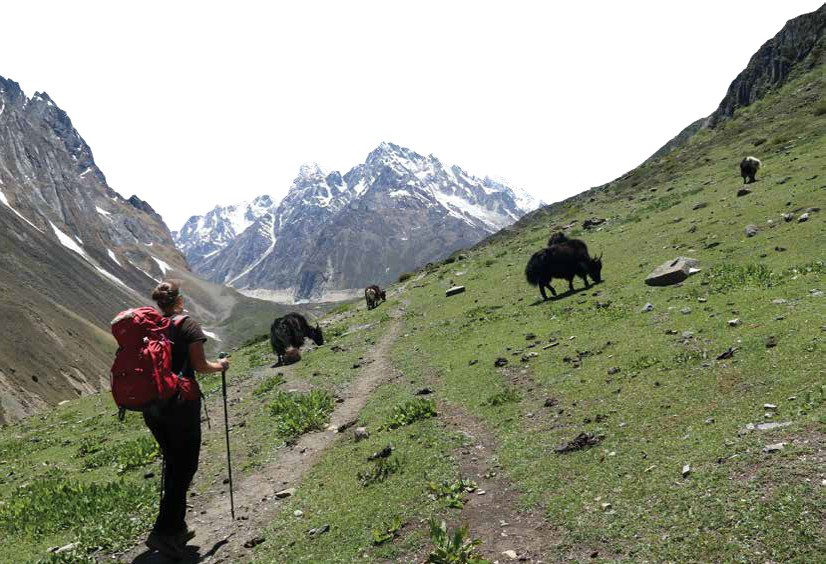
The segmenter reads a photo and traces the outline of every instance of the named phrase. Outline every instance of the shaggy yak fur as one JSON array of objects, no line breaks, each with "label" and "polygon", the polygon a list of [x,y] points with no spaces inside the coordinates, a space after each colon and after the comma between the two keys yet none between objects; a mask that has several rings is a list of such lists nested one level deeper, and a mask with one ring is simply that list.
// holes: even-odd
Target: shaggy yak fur
[{"label": "shaggy yak fur", "polygon": [[745,184],[756,182],[755,181],[755,176],[762,164],[760,160],[752,156],[748,156],[741,161],[740,166],[741,175]]},{"label": "shaggy yak fur", "polygon": [[376,285],[372,285],[365,288],[365,298],[368,311],[378,306],[381,301],[386,301],[386,292]]},{"label": "shaggy yak fur", "polygon": [[[285,360],[285,355],[290,348],[297,349],[303,345],[305,338],[311,338],[318,346],[324,343],[322,332],[319,326],[312,327],[300,313],[290,313],[282,317],[275,319],[271,326],[270,333],[270,340],[272,348],[278,359],[276,365],[282,365],[287,360],[298,361],[294,360],[295,354],[290,353],[289,358]],[[300,359],[300,353],[297,358]]]},{"label": "shaggy yak fur", "polygon": [[549,289],[554,297],[558,295],[550,283],[553,278],[566,279],[569,284],[569,291],[574,292],[573,282],[574,276],[579,276],[584,282],[586,288],[590,287],[588,276],[596,283],[601,281],[602,257],[589,257],[587,246],[583,241],[576,239],[568,239],[563,242],[557,243],[535,253],[530,259],[525,269],[525,273],[528,283],[534,286],[539,286],[541,295],[544,300],[548,299],[545,288]]}]

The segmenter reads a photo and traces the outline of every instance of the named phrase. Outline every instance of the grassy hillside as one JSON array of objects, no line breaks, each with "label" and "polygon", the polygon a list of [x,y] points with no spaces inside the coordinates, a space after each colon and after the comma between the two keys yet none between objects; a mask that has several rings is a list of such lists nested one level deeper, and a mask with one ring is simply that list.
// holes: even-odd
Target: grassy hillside
[{"label": "grassy hillside", "polygon": [[[278,505],[266,531],[245,531],[243,541],[258,534],[265,540],[238,560],[284,562],[423,561],[434,548],[428,519],[446,519],[450,528],[466,522],[482,556],[504,562],[503,547],[544,562],[596,559],[627,561],[822,561],[826,556],[826,371],[823,364],[826,334],[826,210],[810,211],[808,222],[797,219],[810,208],[826,208],[826,81],[821,70],[800,77],[712,130],[701,130],[687,144],[609,184],[536,213],[454,261],[421,272],[392,290],[391,300],[372,312],[352,305],[335,309],[326,322],[327,342],[278,376],[263,341],[238,351],[233,368],[233,438],[240,481],[283,459],[305,432],[324,427],[335,397],[358,384],[364,356],[392,335],[389,355],[395,368],[371,393],[357,420],[372,433],[357,443],[349,431],[340,434],[296,485],[296,493]],[[157,459],[137,416],[117,424],[108,396],[81,399],[44,416],[0,429],[0,561],[38,560],[48,547],[79,541],[70,562],[88,554],[117,554],[145,531],[156,503]],[[546,302],[524,281],[523,266],[554,230],[573,224],[569,233],[584,238],[592,252],[604,253],[604,282]],[[222,438],[216,407],[195,489],[194,507],[222,494]],[[698,258],[702,271],[678,286],[651,288],[642,281],[654,267],[679,255]],[[739,160],[750,153],[765,163],[750,194],[739,198]],[[600,441],[590,448],[558,455],[555,449],[585,431]],[[291,409],[303,400],[287,390],[317,390],[314,407]],[[390,444],[393,454],[380,464],[366,458]],[[467,292],[447,299],[444,290],[455,283],[467,286]],[[579,228],[590,216],[608,219],[596,229]],[[214,407],[218,386],[214,378],[204,384]],[[783,423],[772,430],[749,430],[748,424]],[[745,237],[747,224],[758,226],[757,236]],[[427,386],[433,394],[414,395]]]}]

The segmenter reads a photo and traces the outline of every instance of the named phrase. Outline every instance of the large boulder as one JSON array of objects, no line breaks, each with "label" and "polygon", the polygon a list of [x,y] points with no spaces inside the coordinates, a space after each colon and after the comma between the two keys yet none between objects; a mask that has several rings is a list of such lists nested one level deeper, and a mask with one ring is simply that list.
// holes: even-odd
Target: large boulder
[{"label": "large boulder", "polygon": [[692,274],[699,271],[699,260],[685,257],[679,257],[659,266],[646,277],[645,283],[650,286],[666,286],[676,284],[682,282]]}]

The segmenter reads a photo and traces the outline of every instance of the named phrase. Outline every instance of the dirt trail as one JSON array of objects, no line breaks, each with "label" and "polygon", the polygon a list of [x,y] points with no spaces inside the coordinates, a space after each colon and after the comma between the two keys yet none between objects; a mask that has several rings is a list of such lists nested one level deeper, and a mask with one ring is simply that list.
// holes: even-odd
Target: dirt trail
[{"label": "dirt trail", "polygon": [[[294,446],[279,450],[276,461],[253,474],[235,477],[234,495],[236,510],[236,522],[230,522],[228,486],[219,484],[213,486],[210,492],[191,499],[199,514],[188,516],[189,526],[196,530],[197,535],[189,544],[189,557],[182,562],[243,562],[251,559],[251,551],[242,546],[262,532],[271,523],[281,503],[273,494],[286,488],[297,487],[305,474],[317,461],[324,450],[342,435],[334,431],[328,430],[302,435]],[[337,404],[331,417],[330,426],[335,427],[353,422],[358,416],[372,392],[377,386],[397,376],[390,361],[389,349],[402,330],[401,311],[397,310],[391,313],[393,320],[387,331],[366,354],[358,376],[339,397],[344,400]],[[173,561],[145,548],[142,543],[131,551],[118,557],[120,561],[138,564],[159,564]],[[217,422],[212,431],[213,435],[223,433],[223,422]],[[292,383],[289,367],[283,368],[288,383]],[[240,389],[233,392],[236,396],[244,391]],[[274,374],[275,369],[266,371]]]}]

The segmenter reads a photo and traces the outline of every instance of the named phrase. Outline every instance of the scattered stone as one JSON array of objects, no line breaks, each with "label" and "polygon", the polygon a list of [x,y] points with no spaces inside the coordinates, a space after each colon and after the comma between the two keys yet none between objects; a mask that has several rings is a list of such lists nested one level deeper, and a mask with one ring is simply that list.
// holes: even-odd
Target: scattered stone
[{"label": "scattered stone", "polygon": [[525,354],[521,357],[522,362],[528,362],[530,359],[535,358],[539,356],[539,354],[531,351]]},{"label": "scattered stone", "polygon": [[757,226],[752,224],[750,224],[745,227],[745,233],[746,237],[751,237],[756,236],[759,230]]},{"label": "scattered stone", "polygon": [[791,176],[785,176],[785,177],[777,181],[776,184],[781,185],[785,184],[786,183],[794,177]]},{"label": "scattered stone", "polygon": [[698,303],[705,303],[709,300],[705,297],[698,297]]},{"label": "scattered stone", "polygon": [[650,303],[646,303],[641,310],[642,313],[651,311],[654,309],[654,305]]},{"label": "scattered stone", "polygon": [[703,422],[706,424],[713,424],[715,421],[713,417],[709,417]]},{"label": "scattered stone", "polygon": [[429,395],[433,393],[434,393],[434,391],[428,387],[426,387],[419,390],[414,394],[417,395]]},{"label": "scattered stone", "polygon": [[697,210],[705,208],[709,205],[705,202],[697,202],[699,203],[695,203],[692,207],[692,210]]},{"label": "scattered stone", "polygon": [[800,223],[805,222],[809,220],[809,214],[807,213],[802,213],[798,218],[798,222]]},{"label": "scattered stone", "polygon": [[678,257],[659,266],[646,277],[645,283],[650,286],[666,286],[676,284],[685,280],[692,274],[699,272],[699,260],[685,257]]},{"label": "scattered stone", "polygon": [[687,478],[690,474],[692,470],[689,464],[685,464],[682,468],[682,476],[683,478]]},{"label": "scattered stone", "polygon": [[598,557],[600,552],[595,550],[590,553],[590,558],[594,559]]},{"label": "scattered stone", "polygon": [[772,304],[779,305],[783,305],[788,303],[788,300],[787,300],[783,298],[777,298],[773,300],[772,299]]},{"label": "scattered stone", "polygon": [[261,536],[257,536],[248,540],[243,544],[244,548],[251,549],[265,542],[266,541],[265,537]]},{"label": "scattered stone", "polygon": [[787,443],[783,442],[771,444],[765,446],[762,450],[763,453],[770,453],[777,452],[783,450]]},{"label": "scattered stone", "polygon": [[794,218],[794,214],[790,213],[783,213],[782,216],[785,222],[791,222]]},{"label": "scattered stone", "polygon": [[369,438],[369,433],[366,427],[356,427],[354,431],[354,438],[356,442],[358,442]]},{"label": "scattered stone", "polygon": [[301,517],[304,515],[303,511],[297,509],[297,510],[294,511],[293,514],[295,517]]},{"label": "scattered stone", "polygon": [[517,553],[513,550],[507,550],[502,552],[502,555],[505,556],[510,559],[513,560],[517,559]]},{"label": "scattered stone", "polygon": [[450,297],[459,294],[464,293],[466,289],[465,288],[464,286],[455,286],[446,290],[446,297]]},{"label": "scattered stone", "polygon": [[742,322],[739,318],[735,318],[735,319],[728,320],[727,324],[731,327],[735,327],[740,326]]},{"label": "scattered stone", "polygon": [[607,502],[604,502],[600,504],[603,511],[608,511],[612,509],[612,504]]},{"label": "scattered stone", "polygon": [[736,195],[739,197],[745,196],[753,192],[750,189],[743,187],[738,190]]},{"label": "scattered stone", "polygon": [[155,476],[154,472],[148,472],[143,475],[144,479],[150,479],[154,477]]},{"label": "scattered stone", "polygon": [[547,398],[544,403],[544,407],[553,407],[557,405],[559,401],[555,398]]},{"label": "scattered stone", "polygon": [[528,333],[525,335],[525,339],[528,341],[530,341],[536,339],[536,335],[533,333]]},{"label": "scattered stone", "polygon": [[309,536],[317,536],[325,533],[330,530],[330,526],[331,525],[327,524],[322,525],[322,526],[310,529],[308,532]]},{"label": "scattered stone", "polygon": [[820,290],[816,289],[812,289],[811,291],[810,289],[810,296],[813,297],[822,297],[824,296],[824,292]]},{"label": "scattered stone", "polygon": [[546,350],[554,347],[559,345],[559,343],[560,342],[556,341],[542,347],[544,351],[545,350]]},{"label": "scattered stone", "polygon": [[680,311],[681,314],[686,315],[690,314],[692,311],[693,310],[689,307],[684,307],[686,308],[682,308]]},{"label": "scattered stone", "polygon": [[555,453],[560,454],[580,450],[597,445],[603,438],[603,436],[597,436],[592,433],[582,432],[572,440],[555,448]]},{"label": "scattered stone", "polygon": [[745,426],[741,431],[742,432],[758,430],[759,431],[766,431],[784,427],[792,425],[792,422],[788,421],[789,422],[773,422],[754,424],[750,423]]},{"label": "scattered stone", "polygon": [[336,432],[341,433],[342,433],[351,427],[352,427],[357,424],[358,420],[359,419],[352,419],[350,420],[345,422],[341,424],[336,427]]},{"label": "scattered stone", "polygon": [[70,400],[64,400],[62,401],[61,401],[56,405],[61,406],[71,403],[70,402]]},{"label": "scattered stone", "polygon": [[695,233],[697,230],[697,226],[698,225],[694,224],[690,226],[688,230],[689,233]]},{"label": "scattered stone", "polygon": [[583,229],[588,229],[602,224],[607,220],[603,218],[592,217],[585,220],[582,225]]},{"label": "scattered stone", "polygon": [[61,554],[67,552],[73,551],[80,546],[80,542],[75,542],[68,544],[61,547],[54,547],[49,549],[49,552],[56,554]]},{"label": "scattered stone", "polygon": [[765,344],[766,348],[772,348],[776,346],[777,346],[778,342],[776,337],[774,336],[770,336],[766,338]]},{"label": "scattered stone", "polygon": [[382,449],[374,453],[368,457],[367,461],[372,461],[381,458],[388,458],[391,454],[393,450],[392,445],[387,445]]},{"label": "scattered stone", "polygon": [[508,360],[506,358],[500,357],[495,360],[494,365],[496,367],[503,367],[507,365],[508,364]]},{"label": "scattered stone", "polygon": [[669,329],[665,331],[666,336],[667,335],[677,335],[678,333],[678,331],[673,329]]},{"label": "scattered stone", "polygon": [[815,213],[821,211],[821,208],[817,207],[808,207],[810,208],[806,208],[805,213]]},{"label": "scattered stone", "polygon": [[296,490],[296,488],[289,488],[275,493],[275,497],[278,499],[284,499],[290,497],[295,494]]},{"label": "scattered stone", "polygon": [[470,366],[473,366],[478,363],[478,361],[477,359],[473,359],[468,362],[469,367]]},{"label": "scattered stone", "polygon": [[621,372],[621,368],[619,367],[610,367],[607,372],[609,376],[610,375],[614,375],[617,374]]},{"label": "scattered stone", "polygon": [[737,348],[735,347],[729,347],[728,349],[716,357],[716,360],[722,360],[731,358],[737,350]]},{"label": "scattered stone", "polygon": [[767,403],[763,405],[763,408],[767,410],[776,411],[778,407],[776,404]]}]

